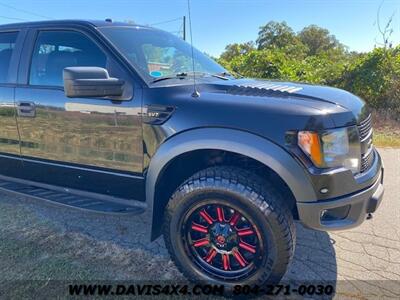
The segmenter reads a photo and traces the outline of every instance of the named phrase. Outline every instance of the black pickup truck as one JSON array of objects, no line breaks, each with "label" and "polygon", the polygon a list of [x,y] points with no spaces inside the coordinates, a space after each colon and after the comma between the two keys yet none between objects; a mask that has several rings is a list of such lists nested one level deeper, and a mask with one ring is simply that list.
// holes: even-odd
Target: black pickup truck
[{"label": "black pickup truck", "polygon": [[295,83],[247,79],[231,74],[221,66],[174,35],[152,28],[109,21],[70,21],[66,20],[0,25],[0,188],[58,204],[94,212],[135,215],[147,211],[151,219],[150,240],[163,235],[168,249],[178,268],[190,279],[229,284],[278,282],[285,273],[293,255],[296,239],[294,220],[298,220],[307,227],[319,230],[341,230],[357,226],[376,210],[383,196],[383,168],[380,156],[372,144],[371,112],[361,99],[345,91],[333,88]]}]

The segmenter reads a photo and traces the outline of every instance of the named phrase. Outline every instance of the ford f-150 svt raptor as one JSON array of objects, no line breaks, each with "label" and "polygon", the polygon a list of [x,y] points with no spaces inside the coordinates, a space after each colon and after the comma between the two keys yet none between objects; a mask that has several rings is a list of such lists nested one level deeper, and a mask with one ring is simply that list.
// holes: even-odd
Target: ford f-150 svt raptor
[{"label": "ford f-150 svt raptor", "polygon": [[109,21],[70,21],[66,20],[0,25],[0,188],[55,203],[97,212],[135,215],[149,210],[151,239],[164,235],[165,243],[177,267],[190,279],[228,284],[277,282],[282,278],[293,256],[296,238],[294,220],[298,220],[307,227],[319,230],[341,230],[356,226],[377,209],[383,194],[383,168],[380,156],[372,144],[371,112],[360,98],[345,91],[333,88],[295,83],[248,79],[233,75],[215,62],[174,35],[152,28]]}]

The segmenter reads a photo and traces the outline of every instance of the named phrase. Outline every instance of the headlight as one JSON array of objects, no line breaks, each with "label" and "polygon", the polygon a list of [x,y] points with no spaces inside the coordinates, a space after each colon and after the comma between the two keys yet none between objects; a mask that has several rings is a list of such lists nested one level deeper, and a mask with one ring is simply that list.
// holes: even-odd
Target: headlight
[{"label": "headlight", "polygon": [[298,145],[310,158],[315,166],[319,168],[344,167],[352,171],[354,174],[359,172],[360,168],[360,163],[361,151],[359,141],[357,127],[353,126],[351,127],[341,128],[323,131],[322,133],[318,133],[310,131],[302,131],[298,132]]}]

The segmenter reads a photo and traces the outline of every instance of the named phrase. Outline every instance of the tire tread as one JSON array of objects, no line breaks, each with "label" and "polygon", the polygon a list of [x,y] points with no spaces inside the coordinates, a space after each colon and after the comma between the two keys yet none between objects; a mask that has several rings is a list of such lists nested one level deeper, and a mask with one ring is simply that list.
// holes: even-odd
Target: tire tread
[{"label": "tire tread", "polygon": [[190,278],[190,274],[186,271],[185,266],[181,265],[172,250],[171,243],[172,243],[168,225],[177,207],[181,204],[180,200],[189,193],[206,188],[215,188],[215,189],[238,193],[245,197],[268,218],[273,218],[277,221],[280,232],[276,233],[280,238],[280,250],[284,250],[286,254],[279,263],[279,269],[277,278],[268,278],[268,281],[278,282],[284,274],[293,257],[296,239],[295,226],[292,214],[279,193],[272,185],[256,175],[248,171],[237,167],[227,166],[217,166],[208,168],[197,172],[180,185],[171,198],[166,208],[164,219],[164,235],[165,243],[173,260],[181,273],[193,280],[197,278]]}]

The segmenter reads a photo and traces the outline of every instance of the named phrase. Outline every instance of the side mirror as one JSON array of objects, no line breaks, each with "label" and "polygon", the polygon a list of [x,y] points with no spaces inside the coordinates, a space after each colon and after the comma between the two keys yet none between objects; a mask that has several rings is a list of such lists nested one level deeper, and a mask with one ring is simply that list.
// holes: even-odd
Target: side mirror
[{"label": "side mirror", "polygon": [[64,87],[65,95],[70,98],[74,98],[79,97],[83,98],[88,97],[117,97],[123,95],[123,91],[124,81],[116,78],[110,78],[107,70],[99,67],[68,67],[63,70]]}]

